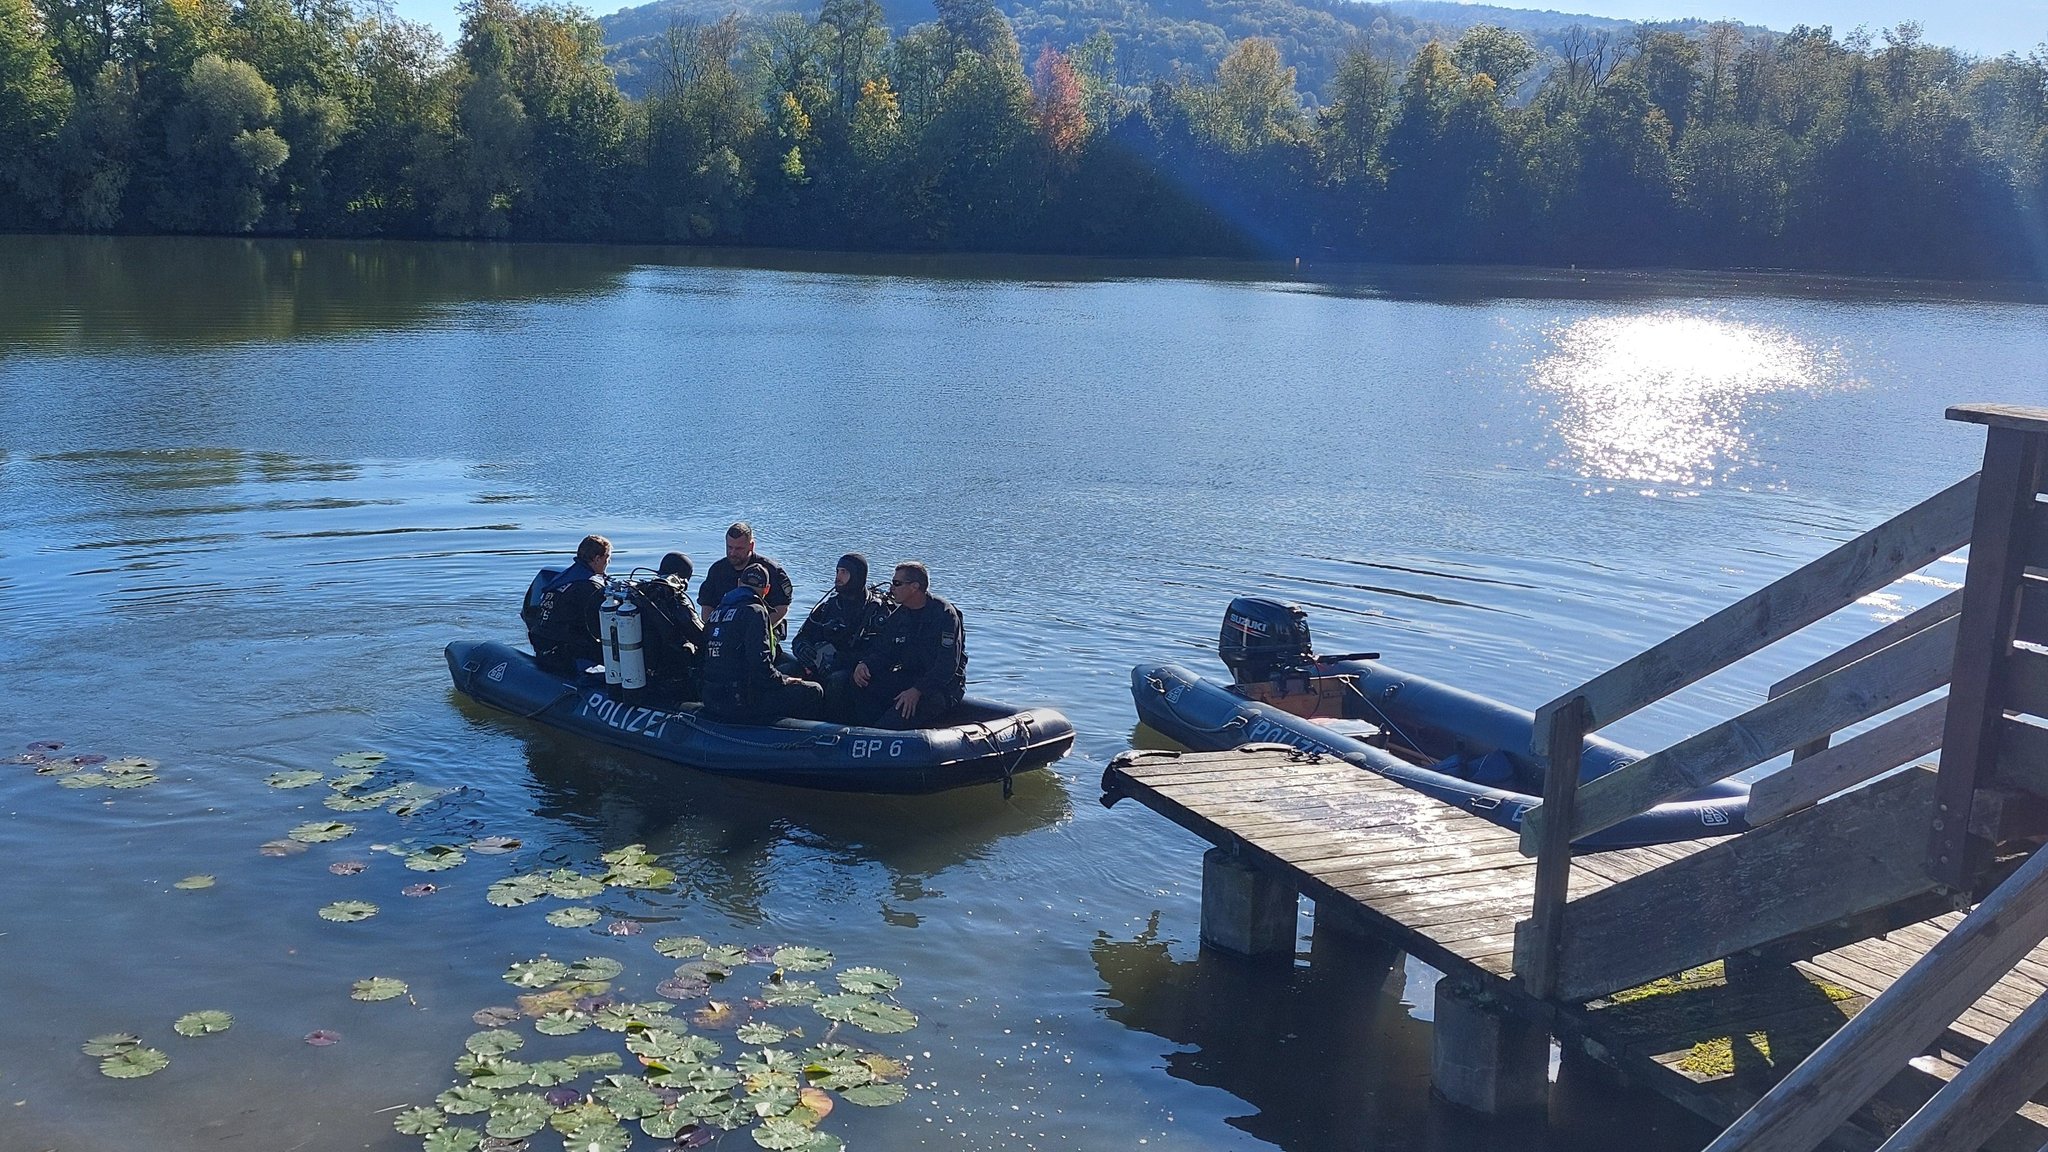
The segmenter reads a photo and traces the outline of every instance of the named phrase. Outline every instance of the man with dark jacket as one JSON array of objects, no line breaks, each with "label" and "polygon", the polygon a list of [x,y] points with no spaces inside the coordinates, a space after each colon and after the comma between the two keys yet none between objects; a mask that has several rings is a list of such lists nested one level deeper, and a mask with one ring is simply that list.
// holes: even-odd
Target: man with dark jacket
[{"label": "man with dark jacket", "polygon": [[775,668],[771,616],[763,601],[771,580],[765,567],[751,564],[738,574],[738,585],[722,599],[708,617],[702,673],[703,714],[707,718],[729,723],[768,724],[781,718],[822,719],[825,693],[819,684],[786,676]]},{"label": "man with dark jacket", "polygon": [[688,593],[687,584],[695,569],[686,554],[672,551],[662,558],[655,578],[634,583],[632,591],[642,611],[649,673],[666,684],[692,694],[696,688],[698,668],[705,641],[705,628]]},{"label": "man with dark jacket", "polygon": [[965,694],[964,626],[959,612],[951,604],[929,593],[929,572],[923,563],[905,562],[896,566],[890,587],[899,605],[866,648],[851,677],[857,690],[854,722],[892,729],[911,729],[937,726]]},{"label": "man with dark jacket", "polygon": [[530,588],[522,613],[538,663],[552,671],[573,674],[603,659],[597,619],[605,588],[605,574],[613,548],[605,537],[590,534],[580,542],[573,563],[546,583],[538,581]]},{"label": "man with dark jacket", "polygon": [[769,584],[763,601],[778,636],[783,635],[783,623],[793,602],[793,587],[786,571],[777,563],[754,551],[754,531],[746,521],[738,521],[728,528],[725,539],[725,556],[713,564],[700,586],[697,597],[707,619],[737,585],[739,574],[749,565],[759,565],[768,573]]},{"label": "man with dark jacket", "polygon": [[867,586],[869,567],[865,556],[856,552],[841,556],[835,574],[835,587],[811,610],[791,645],[794,661],[803,671],[821,677],[848,668],[894,606]]}]

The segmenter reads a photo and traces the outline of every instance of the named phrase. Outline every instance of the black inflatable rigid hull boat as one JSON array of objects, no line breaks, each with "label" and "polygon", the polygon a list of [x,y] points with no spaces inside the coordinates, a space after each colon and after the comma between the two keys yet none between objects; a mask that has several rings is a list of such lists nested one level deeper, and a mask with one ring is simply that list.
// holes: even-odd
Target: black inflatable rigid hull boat
[{"label": "black inflatable rigid hull boat", "polygon": [[947,727],[900,731],[792,719],[769,725],[728,724],[700,717],[698,704],[640,700],[594,673],[573,679],[542,669],[530,654],[497,642],[457,642],[447,645],[446,657],[455,688],[482,704],[618,747],[706,772],[801,787],[861,793],[922,794],[999,781],[1058,760],[1070,750],[1075,731],[1063,713],[1047,708],[1023,709],[968,697],[950,715]]}]

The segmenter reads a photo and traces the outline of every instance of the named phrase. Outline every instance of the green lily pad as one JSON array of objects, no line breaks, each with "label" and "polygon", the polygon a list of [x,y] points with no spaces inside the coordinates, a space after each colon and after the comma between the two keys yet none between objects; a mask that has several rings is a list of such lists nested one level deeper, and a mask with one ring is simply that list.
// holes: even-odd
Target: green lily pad
[{"label": "green lily pad", "polygon": [[516,907],[535,902],[546,896],[549,892],[545,883],[528,876],[516,876],[497,881],[490,885],[486,894],[487,901],[493,905],[503,907]]},{"label": "green lily pad", "polygon": [[741,1043],[761,1046],[777,1044],[789,1036],[790,1032],[766,1022],[754,1021],[740,1026],[736,1031],[735,1036]]},{"label": "green lily pad", "polygon": [[379,909],[375,904],[365,901],[353,900],[335,901],[323,907],[317,912],[321,918],[331,921],[344,923],[361,921],[376,915]]},{"label": "green lily pad", "polygon": [[645,844],[631,844],[602,854],[599,858],[602,862],[612,865],[650,865],[656,863],[657,857],[646,849]]},{"label": "green lily pad", "polygon": [[624,971],[624,965],[617,961],[606,957],[588,956],[570,965],[567,975],[568,979],[580,981],[606,981],[614,979]]},{"label": "green lily pad", "polygon": [[571,1055],[565,1058],[567,1062],[587,1072],[594,1071],[614,1071],[623,1067],[623,1060],[617,1052],[602,1052],[596,1053]]},{"label": "green lily pad", "polygon": [[503,977],[506,981],[520,987],[539,988],[552,984],[564,978],[569,971],[569,966],[544,957],[539,959],[519,962],[512,964]]},{"label": "green lily pad", "polygon": [[563,900],[580,900],[594,897],[604,892],[604,884],[595,878],[583,875],[571,869],[562,868],[546,873],[540,878],[545,885],[547,894]]},{"label": "green lily pad", "polygon": [[166,1054],[156,1049],[143,1047],[132,1047],[106,1057],[101,1061],[100,1072],[107,1077],[121,1079],[145,1077],[161,1070],[171,1062]]},{"label": "green lily pad", "polygon": [[456,791],[452,788],[438,788],[414,782],[407,782],[388,790],[387,810],[393,814],[402,817],[413,815]]},{"label": "green lily pad", "polygon": [[233,1018],[230,1013],[218,1010],[202,1010],[185,1014],[177,1019],[173,1026],[178,1035],[189,1037],[197,1037],[226,1031],[233,1025]]},{"label": "green lily pad", "polygon": [[534,1027],[539,1034],[555,1036],[575,1034],[588,1028],[592,1022],[589,1016],[572,1010],[563,1010],[547,1013],[535,1020]]},{"label": "green lily pad", "polygon": [[319,782],[323,779],[323,773],[316,771],[283,771],[270,774],[265,779],[265,783],[272,788],[284,790],[303,788]]},{"label": "green lily pad", "polygon": [[809,1149],[816,1133],[808,1126],[798,1121],[778,1116],[764,1121],[750,1133],[757,1144],[774,1152],[795,1152]]},{"label": "green lily pad", "polygon": [[706,950],[702,959],[708,964],[729,969],[747,964],[747,953],[744,948],[728,945],[720,945]]},{"label": "green lily pad", "polygon": [[328,821],[315,821],[302,824],[292,829],[288,834],[290,839],[304,843],[316,843],[333,841],[352,835],[354,827],[344,823]]},{"label": "green lily pad", "polygon": [[436,1097],[436,1104],[449,1115],[465,1115],[486,1112],[496,1103],[496,1095],[489,1090],[475,1085],[462,1085],[446,1090]]},{"label": "green lily pad", "polygon": [[306,852],[309,847],[304,843],[286,838],[280,838],[261,844],[258,849],[261,854],[271,857],[280,857],[294,855]]},{"label": "green lily pad", "polygon": [[466,1039],[464,1047],[471,1053],[482,1056],[500,1056],[523,1047],[524,1039],[516,1033],[501,1028],[474,1033]]},{"label": "green lily pad", "polygon": [[580,928],[589,926],[598,922],[603,917],[597,910],[586,907],[567,907],[553,910],[545,916],[546,922],[553,926],[565,928]]},{"label": "green lily pad", "polygon": [[892,1034],[908,1031],[917,1026],[918,1018],[912,1012],[899,1006],[867,996],[850,993],[824,997],[812,1007],[828,1019],[846,1022],[874,1034]]},{"label": "green lily pad", "polygon": [[338,812],[353,812],[364,811],[381,807],[384,802],[380,793],[356,794],[344,792],[333,792],[323,799],[323,806]]},{"label": "green lily pad", "polygon": [[554,1112],[547,1123],[558,1132],[565,1134],[582,1129],[616,1125],[617,1119],[608,1108],[592,1100],[583,1100],[567,1108]]},{"label": "green lily pad", "polygon": [[607,1078],[607,1084],[594,1090],[593,1095],[620,1120],[636,1120],[664,1108],[663,1098],[639,1078],[616,1074]]},{"label": "green lily pad", "polygon": [[329,788],[338,791],[349,791],[368,783],[376,777],[376,771],[365,768],[348,771],[331,778],[328,782]]},{"label": "green lily pad", "polygon": [[446,1125],[446,1119],[442,1112],[437,1109],[424,1107],[412,1107],[399,1112],[393,1119],[394,1128],[401,1134],[423,1136],[438,1130]]},{"label": "green lily pad", "polygon": [[765,1119],[785,1116],[795,1109],[799,1101],[798,1091],[789,1084],[776,1083],[765,1085],[757,1091],[750,1092],[746,1099],[747,1106],[757,1115]]},{"label": "green lily pad", "polygon": [[791,971],[815,971],[829,968],[835,959],[831,952],[811,947],[799,946],[786,946],[776,950],[771,958],[775,966]]},{"label": "green lily pad", "polygon": [[751,1122],[756,1118],[742,1101],[722,1093],[694,1094],[683,1099],[692,1102],[690,1106],[691,1112],[703,1122],[725,1130],[735,1130]]},{"label": "green lily pad", "polygon": [[763,988],[762,999],[770,1005],[779,1007],[811,1005],[817,1003],[824,995],[815,983],[808,981],[780,981],[768,984]]},{"label": "green lily pad", "polygon": [[450,1126],[439,1129],[427,1135],[422,1143],[423,1152],[472,1152],[479,1147],[482,1138],[480,1133],[471,1128]]},{"label": "green lily pad", "polygon": [[640,1122],[642,1133],[658,1141],[672,1141],[685,1129],[694,1126],[694,1118],[680,1108],[668,1107],[641,1118]]},{"label": "green lily pad", "polygon": [[513,1093],[502,1098],[492,1107],[485,1129],[487,1135],[501,1139],[522,1139],[540,1131],[545,1126],[553,1110],[540,1095],[529,1093]]},{"label": "green lily pad", "polygon": [[58,786],[69,789],[84,789],[111,785],[112,778],[99,773],[80,772],[60,779]]},{"label": "green lily pad", "polygon": [[142,757],[124,757],[106,761],[101,767],[104,772],[116,776],[153,775],[160,766],[160,762]]},{"label": "green lily pad", "polygon": [[627,1152],[632,1143],[631,1133],[615,1124],[581,1126],[563,1134],[565,1152]]},{"label": "green lily pad", "polygon": [[864,1085],[841,1090],[841,1096],[850,1103],[865,1107],[880,1107],[900,1103],[907,1098],[907,1090],[902,1084],[888,1083],[869,1083]]},{"label": "green lily pad", "polygon": [[627,1049],[637,1056],[670,1066],[693,1062],[700,1059],[697,1046],[691,1043],[694,1038],[668,1028],[646,1028],[630,1033],[625,1043]]},{"label": "green lily pad", "polygon": [[99,1057],[110,1057],[140,1047],[142,1042],[139,1036],[126,1033],[111,1033],[92,1037],[81,1046],[81,1051],[88,1056]]},{"label": "green lily pad", "polygon": [[622,1032],[635,1028],[644,1028],[648,1022],[645,1015],[639,1011],[639,1006],[631,1004],[613,1004],[599,1009],[593,1016],[593,1021],[598,1027],[607,1031]]},{"label": "green lily pad", "polygon": [[653,948],[658,954],[675,959],[691,959],[702,955],[710,945],[702,937],[688,936],[671,936],[658,939],[653,943]]},{"label": "green lily pad", "polygon": [[873,1072],[865,1065],[856,1060],[848,1059],[835,1059],[821,1062],[807,1062],[804,1069],[806,1076],[813,1084],[829,1090],[842,1092],[872,1083],[875,1079]]},{"label": "green lily pad", "polygon": [[332,762],[335,767],[356,770],[372,768],[386,761],[388,755],[375,751],[359,751],[336,756]]},{"label": "green lily pad", "polygon": [[403,862],[408,869],[425,872],[435,872],[454,868],[466,862],[466,855],[460,850],[451,846],[436,845],[407,856]]},{"label": "green lily pad", "polygon": [[667,887],[675,882],[675,873],[669,869],[646,864],[629,864],[612,866],[600,879],[605,886],[642,889]]},{"label": "green lily pad", "polygon": [[476,838],[466,844],[466,848],[484,854],[501,854],[516,850],[522,846],[522,841],[517,838],[500,835],[489,835]]},{"label": "green lily pad", "polygon": [[880,968],[864,966],[849,968],[839,973],[836,979],[841,988],[850,993],[863,994],[877,994],[892,991],[901,986],[901,980],[892,973]]},{"label": "green lily pad", "polygon": [[538,1087],[552,1087],[571,1082],[583,1074],[580,1070],[565,1060],[551,1060],[532,1063],[528,1068],[528,1083]]},{"label": "green lily pad", "polygon": [[178,880],[173,886],[178,889],[185,890],[197,890],[209,888],[215,885],[217,879],[211,874],[198,874]]},{"label": "green lily pad", "polygon": [[143,774],[118,775],[108,778],[107,787],[116,790],[128,790],[146,787],[158,782],[159,778],[156,774],[141,773]]},{"label": "green lily pad", "polygon": [[351,998],[358,1001],[373,1002],[390,1000],[408,994],[409,988],[406,982],[394,978],[375,977],[355,981],[351,988]]},{"label": "green lily pad", "polygon": [[530,1068],[524,1062],[498,1057],[473,1057],[469,1066],[474,1069],[471,1079],[472,1085],[492,1089],[507,1089],[520,1087],[530,1083]]}]

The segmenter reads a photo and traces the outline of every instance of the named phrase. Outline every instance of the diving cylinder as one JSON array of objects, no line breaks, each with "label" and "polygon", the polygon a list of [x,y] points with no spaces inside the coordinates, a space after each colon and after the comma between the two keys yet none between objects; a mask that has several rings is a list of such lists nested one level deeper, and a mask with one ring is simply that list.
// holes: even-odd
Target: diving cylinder
[{"label": "diving cylinder", "polygon": [[618,604],[614,617],[614,628],[621,686],[629,691],[644,688],[647,682],[643,643],[643,629],[640,610],[630,597]]},{"label": "diving cylinder", "polygon": [[617,615],[622,601],[615,593],[607,592],[599,611],[599,632],[605,672],[606,685],[619,685],[622,680],[622,665],[617,634]]}]

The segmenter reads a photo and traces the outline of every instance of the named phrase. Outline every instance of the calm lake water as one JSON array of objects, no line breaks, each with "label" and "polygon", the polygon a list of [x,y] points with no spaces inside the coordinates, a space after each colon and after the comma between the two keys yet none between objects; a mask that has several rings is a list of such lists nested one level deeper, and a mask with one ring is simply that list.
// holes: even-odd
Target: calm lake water
[{"label": "calm lake water", "polygon": [[[821,1125],[856,1149],[1694,1149],[1712,1134],[1660,1101],[1562,1075],[1549,1133],[1467,1119],[1427,1097],[1431,971],[1399,957],[1315,946],[1315,962],[1273,972],[1197,954],[1200,843],[1135,805],[1099,806],[1101,767],[1134,738],[1128,667],[1161,654],[1207,670],[1223,604],[1244,591],[1300,600],[1323,640],[1532,706],[1975,469],[1982,431],[1940,418],[1956,401],[2048,402],[2048,305],[1988,290],[1925,284],[1479,271],[1313,274],[1268,267],[715,255],[678,250],[7,237],[0,252],[0,757],[36,739],[163,761],[160,783],[136,790],[68,789],[23,767],[0,767],[1,1146],[11,1149],[410,1149],[391,1111],[441,1092],[480,1008],[512,1002],[505,967],[542,954],[621,960],[620,994],[645,999],[674,966],[650,941],[678,933],[743,945],[807,944],[898,973],[919,1028],[866,1043],[911,1062],[909,1101],[891,1108],[840,1107]],[[452,637],[521,638],[515,607],[530,574],[594,529],[614,538],[624,568],[680,547],[706,563],[741,516],[813,601],[842,550],[925,561],[967,619],[972,678],[983,695],[1063,708],[1081,732],[1073,757],[1018,784],[907,800],[818,795],[679,774],[475,707],[452,694],[439,650]],[[1620,727],[1618,737],[1652,745],[1754,701],[1777,674],[1951,586],[1951,564]],[[598,854],[640,841],[679,877],[667,891],[607,890],[599,925],[568,929],[483,898],[492,880],[548,866],[599,870]],[[329,813],[318,789],[276,791],[264,777],[379,749],[397,774],[460,791],[417,815]],[[104,1079],[82,1040],[133,1031],[173,1061],[147,1080]],[[523,845],[428,877],[372,845],[423,846],[499,835]],[[357,834],[278,859],[257,852],[296,824],[336,818]],[[232,1011],[232,1031],[188,1040],[170,1022],[197,1008]],[[353,980],[404,978],[410,999],[353,1003]],[[375,919],[330,924],[315,910],[343,898],[378,903]]]}]

